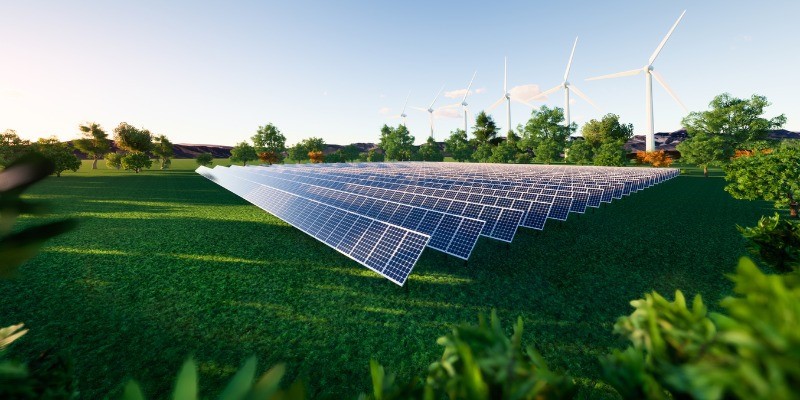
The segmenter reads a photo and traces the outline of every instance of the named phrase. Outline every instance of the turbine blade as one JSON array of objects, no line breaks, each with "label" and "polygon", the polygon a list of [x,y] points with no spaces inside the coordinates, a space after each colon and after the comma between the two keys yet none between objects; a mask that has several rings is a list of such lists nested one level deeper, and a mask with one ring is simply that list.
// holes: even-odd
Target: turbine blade
[{"label": "turbine blade", "polygon": [[428,112],[427,108],[426,110],[425,108],[412,106],[411,108],[415,110],[416,110],[424,112]]},{"label": "turbine blade", "polygon": [[505,57],[504,62],[504,93],[508,93],[507,84],[507,57]]},{"label": "turbine blade", "polygon": [[564,76],[564,81],[567,81],[573,59],[576,46],[578,41],[578,37],[576,37],[571,53],[567,67]]},{"label": "turbine blade", "polygon": [[687,10],[684,10],[666,35],[656,49],[649,59],[648,65],[651,65],[655,60],[664,46],[679,23],[685,14]]},{"label": "turbine blade", "polygon": [[506,100],[505,96],[503,96],[494,103],[488,108],[485,110],[488,112],[490,112],[501,104],[502,104],[503,101]]},{"label": "turbine blade", "polygon": [[588,81],[605,79],[621,77],[628,76],[637,75],[645,70],[639,67],[638,69],[621,72],[610,74],[600,76],[586,79]]},{"label": "turbine blade", "polygon": [[656,80],[668,93],[681,107],[685,112],[689,112],[687,108],[681,101],[674,92],[667,84],[663,78],[659,73],[655,71],[651,71],[652,75]]},{"label": "turbine blade", "polygon": [[477,73],[477,71],[475,71],[471,79],[464,96],[462,100],[462,102],[465,102],[469,93],[472,84],[474,80]]},{"label": "turbine blade", "polygon": [[586,94],[581,91],[576,87],[572,85],[568,85],[568,89],[572,91],[599,111],[602,112],[602,109],[591,100]]},{"label": "turbine blade", "polygon": [[430,105],[429,108],[432,108],[434,104],[438,98],[441,94],[443,90],[445,85],[443,85],[439,92],[438,92],[436,96]]},{"label": "turbine blade", "polygon": [[404,103],[404,105],[400,114],[404,114],[408,101],[408,100],[410,96],[411,91],[409,91],[409,92],[406,99]]},{"label": "turbine blade", "polygon": [[525,101],[518,98],[513,97],[510,99],[519,103],[527,106],[532,109],[538,108],[537,107]]},{"label": "turbine blade", "polygon": [[563,88],[563,85],[558,85],[558,86],[551,88],[544,92],[542,92],[526,100],[528,102],[530,102],[536,99],[544,98],[550,94],[551,94],[560,89]]}]

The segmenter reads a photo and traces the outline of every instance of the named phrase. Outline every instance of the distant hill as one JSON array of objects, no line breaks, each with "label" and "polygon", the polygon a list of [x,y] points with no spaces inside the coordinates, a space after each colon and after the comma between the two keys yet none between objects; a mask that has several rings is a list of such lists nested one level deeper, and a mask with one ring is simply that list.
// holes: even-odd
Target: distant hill
[{"label": "distant hill", "polygon": [[[191,159],[196,158],[199,154],[207,152],[212,154],[214,158],[229,158],[232,146],[199,144],[173,144],[174,159]],[[74,152],[80,159],[86,159],[85,155],[75,150]],[[118,149],[112,140],[112,151],[117,151]],[[72,141],[68,141],[67,143],[72,147]]]},{"label": "distant hill", "polygon": [[[655,142],[656,150],[663,150],[667,152],[672,152],[677,153],[676,146],[688,137],[685,129],[681,129],[673,132],[661,132],[655,133]],[[625,149],[630,153],[634,153],[638,151],[645,151],[645,135],[634,135],[625,145]],[[769,138],[778,140],[783,139],[800,139],[800,132],[794,132],[782,129],[770,131]]]}]

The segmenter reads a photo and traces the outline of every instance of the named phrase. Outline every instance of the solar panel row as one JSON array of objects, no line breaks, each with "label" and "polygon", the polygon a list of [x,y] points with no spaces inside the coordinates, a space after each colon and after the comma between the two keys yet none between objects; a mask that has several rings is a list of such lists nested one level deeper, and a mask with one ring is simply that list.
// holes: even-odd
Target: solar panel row
[{"label": "solar panel row", "polygon": [[526,165],[405,162],[399,163],[323,164],[199,168],[197,172],[236,194],[400,285],[404,283],[425,246],[467,260],[480,235],[511,243],[519,225],[542,230],[547,219],[566,220],[570,212],[584,213],[588,207],[597,207],[675,177],[680,171],[671,169]]}]

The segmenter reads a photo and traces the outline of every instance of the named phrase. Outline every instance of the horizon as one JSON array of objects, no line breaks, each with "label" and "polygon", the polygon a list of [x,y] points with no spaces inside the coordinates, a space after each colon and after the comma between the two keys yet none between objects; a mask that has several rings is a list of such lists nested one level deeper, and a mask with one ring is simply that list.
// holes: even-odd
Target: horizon
[{"label": "horizon", "polygon": [[[402,120],[389,117],[398,114],[409,92],[408,127],[419,145],[429,136],[428,116],[409,107],[427,107],[443,83],[446,87],[434,108],[460,101],[474,71],[478,70],[470,97],[471,126],[478,111],[486,108],[502,95],[503,58],[507,56],[509,89],[530,93],[547,90],[561,82],[573,41],[579,36],[569,80],[602,108],[600,113],[577,96],[571,96],[571,118],[579,125],[608,113],[619,114],[622,122],[634,124],[634,135],[645,134],[644,79],[640,76],[588,82],[584,79],[641,67],[684,9],[688,10],[654,65],[690,111],[704,111],[713,97],[724,92],[743,98],[763,94],[772,103],[765,116],[787,115],[786,130],[800,131],[800,102],[793,93],[800,80],[791,67],[800,60],[800,41],[789,30],[800,4],[783,0],[753,8],[750,2],[691,3],[684,0],[668,4],[644,4],[630,1],[607,4],[581,3],[579,7],[505,2],[488,7],[469,2],[430,4],[415,1],[399,7],[359,3],[247,4],[142,3],[117,5],[106,4],[29,2],[7,6],[0,18],[0,32],[15,40],[0,43],[0,49],[9,61],[0,66],[0,130],[13,129],[25,140],[54,135],[63,141],[79,138],[78,124],[91,121],[101,124],[110,135],[121,121],[167,136],[173,143],[229,145],[249,139],[260,125],[274,123],[287,138],[287,146],[314,135],[332,144],[377,143],[382,124],[397,126]],[[685,113],[661,87],[654,83],[655,132],[672,132],[679,129]],[[442,111],[436,122],[435,139],[440,142],[464,122],[459,112]],[[527,107],[512,102],[512,125],[524,124],[531,112]],[[563,107],[563,94],[557,92],[535,106]],[[505,136],[505,105],[490,112]]]}]

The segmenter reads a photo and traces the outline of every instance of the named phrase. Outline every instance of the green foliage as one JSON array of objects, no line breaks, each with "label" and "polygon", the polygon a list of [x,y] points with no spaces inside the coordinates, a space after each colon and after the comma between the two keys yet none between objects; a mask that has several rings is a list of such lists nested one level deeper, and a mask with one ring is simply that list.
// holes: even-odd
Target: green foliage
[{"label": "green foliage", "polygon": [[709,399],[734,398],[789,398],[800,389],[800,368],[796,362],[800,352],[800,277],[795,273],[779,276],[764,275],[750,260],[743,258],[731,279],[735,282],[734,295],[724,299],[721,304],[727,313],[709,313],[698,294],[689,308],[681,291],[676,291],[675,300],[671,302],[654,292],[642,299],[631,302],[636,310],[629,316],[621,317],[615,325],[615,331],[632,341],[632,347],[624,352],[616,352],[602,360],[606,378],[625,398],[668,398],[663,390],[670,391],[672,398],[687,397]]},{"label": "green foliage", "polygon": [[[534,109],[522,132],[522,136],[519,142],[519,148],[523,151],[534,151],[538,162],[551,163],[562,153],[566,145],[567,140],[572,133],[577,129],[574,123],[569,127],[564,126],[564,116],[563,109],[558,107],[551,109],[544,105],[538,110]],[[543,152],[542,156],[538,156],[540,151]]]},{"label": "green foliage", "polygon": [[347,162],[350,162],[358,160],[360,156],[360,152],[359,148],[351,144],[346,146],[336,151],[341,154],[342,159]]},{"label": "green foliage", "polygon": [[381,129],[381,134],[379,142],[379,147],[385,151],[385,157],[390,160],[405,161],[410,160],[413,154],[413,149],[414,138],[404,125],[399,125],[395,128],[384,125]]},{"label": "green foliage", "polygon": [[108,138],[108,134],[104,131],[100,125],[96,123],[79,124],[79,129],[83,137],[73,141],[73,146],[93,160],[92,169],[97,169],[97,160],[102,159],[104,155],[110,151],[111,147],[111,142]]},{"label": "green foliage", "polygon": [[744,156],[733,159],[725,168],[725,178],[729,183],[724,189],[735,198],[748,200],[761,199],[774,202],[776,207],[784,207],[789,206],[791,215],[797,218],[797,198],[800,193],[800,147],[783,145],[769,153],[757,152],[750,156]]},{"label": "green foliage", "polygon": [[449,153],[454,160],[461,162],[470,160],[473,152],[473,148],[469,142],[465,130],[457,129],[453,131],[445,142],[445,151]]},{"label": "green foliage", "polygon": [[600,121],[593,119],[586,123],[582,128],[582,136],[592,147],[596,149],[607,143],[624,143],[632,137],[633,133],[633,124],[623,124],[619,122],[619,116],[610,113],[603,116]]},{"label": "green foliage", "polygon": [[779,214],[775,213],[773,217],[763,216],[755,227],[744,228],[737,225],[737,228],[748,241],[748,250],[767,264],[781,272],[786,272],[800,269],[800,222],[780,218]]},{"label": "green foliage", "polygon": [[481,111],[476,117],[475,125],[473,126],[472,131],[477,145],[486,144],[495,141],[499,129],[491,116],[484,111]]},{"label": "green foliage", "polygon": [[213,163],[213,155],[210,153],[201,153],[196,157],[196,161],[198,165],[207,167],[212,165]]},{"label": "green foliage", "polygon": [[733,149],[748,148],[750,143],[765,140],[770,130],[780,128],[787,121],[784,114],[768,119],[763,117],[764,111],[770,104],[764,96],[754,95],[749,99],[739,99],[727,93],[724,93],[715,97],[709,104],[710,110],[701,112],[693,112],[683,119],[682,123],[691,138],[698,135],[719,136],[731,141]]},{"label": "green foliage", "polygon": [[[294,400],[306,398],[305,389],[301,382],[297,381],[286,390],[280,390],[280,382],[285,372],[285,367],[282,363],[274,366],[255,381],[257,364],[255,357],[250,357],[240,369],[236,372],[217,399],[224,400]],[[197,366],[193,359],[189,358],[182,367],[176,379],[172,396],[173,400],[197,400],[199,392]],[[144,400],[145,397],[142,390],[136,381],[131,380],[126,384],[123,395],[123,400]]]},{"label": "green foliage", "polygon": [[622,142],[615,142],[612,141],[603,143],[597,148],[594,151],[593,163],[597,166],[623,166],[627,163],[626,153],[623,147],[624,143]]},{"label": "green foliage", "polygon": [[341,151],[337,150],[336,152],[329,154],[324,157],[324,162],[327,163],[342,163],[346,162]]},{"label": "green foliage", "polygon": [[372,162],[382,162],[385,160],[385,156],[383,152],[379,151],[374,150],[376,149],[371,149],[367,154],[367,160],[365,161]]},{"label": "green foliage", "polygon": [[107,153],[104,157],[106,161],[106,164],[109,168],[120,169],[122,165],[121,162],[123,155],[119,153],[111,152],[113,153]]},{"label": "green foliage", "polygon": [[[277,127],[270,123],[263,126],[260,125],[256,133],[251,139],[253,143],[253,147],[256,154],[264,152],[272,153],[277,159],[277,163],[282,162],[283,154],[286,150],[285,145],[285,136],[281,133]],[[238,161],[243,161],[246,165],[247,160],[241,159]],[[306,159],[308,158],[306,150]]]},{"label": "green foliage", "polygon": [[5,167],[14,161],[30,151],[30,142],[26,140],[21,139],[14,130],[9,129],[0,134],[0,167]]},{"label": "green foliage", "polygon": [[135,153],[142,153],[149,152],[152,148],[152,135],[149,130],[136,128],[122,121],[114,130],[114,140],[118,148]]},{"label": "green foliage", "polygon": [[505,140],[496,146],[491,147],[491,154],[488,159],[488,162],[497,163],[508,163],[516,161],[518,152],[516,141],[512,140]]},{"label": "green foliage", "polygon": [[312,137],[303,140],[288,149],[288,155],[291,159],[299,162],[309,160],[309,153],[315,151],[322,152],[325,148],[325,144],[322,138]]},{"label": "green foliage", "polygon": [[160,160],[160,169],[164,170],[168,168],[171,163],[171,158],[174,154],[173,145],[171,141],[164,135],[160,135],[155,137],[153,141],[152,153]]},{"label": "green foliage", "polygon": [[484,143],[478,143],[475,140],[476,146],[475,150],[472,154],[472,160],[476,162],[490,162],[493,152],[495,146],[488,142]]},{"label": "green foliage", "polygon": [[574,164],[582,165],[591,164],[593,155],[592,152],[593,150],[591,145],[586,141],[581,139],[577,139],[572,141],[568,149],[567,154],[567,161]]},{"label": "green foliage", "polygon": [[69,170],[74,172],[78,170],[81,165],[80,159],[74,155],[72,151],[66,144],[61,142],[55,137],[39,139],[33,147],[34,151],[40,154],[53,163],[53,172],[59,178],[62,172]]},{"label": "green foliage", "polygon": [[729,160],[733,154],[733,148],[730,140],[718,135],[711,135],[703,133],[698,133],[693,136],[683,141],[677,145],[676,149],[680,152],[682,161],[702,167],[706,176],[708,176],[708,167],[721,165]]},{"label": "green foliage", "polygon": [[243,165],[247,165],[248,162],[258,159],[255,148],[246,142],[242,141],[234,146],[231,150],[230,162],[235,163],[241,162]]},{"label": "green foliage", "polygon": [[429,137],[425,143],[421,145],[418,152],[422,161],[438,161],[440,162],[444,160],[444,157],[438,143],[432,138],[434,137]]},{"label": "green foliage", "polygon": [[152,165],[152,161],[147,155],[143,153],[134,152],[125,155],[121,157],[120,162],[123,169],[127,170],[131,170],[138,174],[142,169],[146,168],[150,168]]}]

